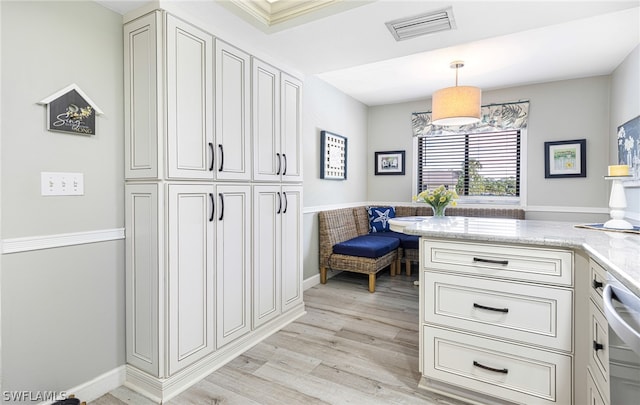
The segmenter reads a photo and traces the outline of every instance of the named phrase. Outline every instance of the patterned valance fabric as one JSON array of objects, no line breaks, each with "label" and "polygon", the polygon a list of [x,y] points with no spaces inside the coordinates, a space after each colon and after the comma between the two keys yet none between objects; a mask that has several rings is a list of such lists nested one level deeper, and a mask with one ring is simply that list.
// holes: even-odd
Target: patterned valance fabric
[{"label": "patterned valance fabric", "polygon": [[439,126],[431,123],[431,111],[412,113],[412,122],[413,136],[429,136],[464,133],[471,133],[494,132],[508,130],[522,129],[527,127],[529,101],[520,101],[507,103],[486,105],[481,107],[481,120],[477,123],[461,126]]}]

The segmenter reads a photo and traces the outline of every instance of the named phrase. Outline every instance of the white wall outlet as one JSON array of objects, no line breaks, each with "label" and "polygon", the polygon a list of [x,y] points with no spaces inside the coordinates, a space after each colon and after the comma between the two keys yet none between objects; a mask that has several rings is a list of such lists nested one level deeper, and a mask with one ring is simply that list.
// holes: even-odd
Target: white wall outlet
[{"label": "white wall outlet", "polygon": [[41,172],[41,195],[46,196],[73,195],[84,195],[84,179],[83,173],[44,172]]}]

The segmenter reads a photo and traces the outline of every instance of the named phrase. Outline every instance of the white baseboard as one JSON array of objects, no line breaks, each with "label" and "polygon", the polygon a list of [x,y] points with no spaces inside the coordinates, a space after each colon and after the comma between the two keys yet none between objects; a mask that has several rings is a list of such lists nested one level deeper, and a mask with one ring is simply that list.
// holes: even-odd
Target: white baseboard
[{"label": "white baseboard", "polygon": [[[303,281],[303,289],[306,290],[320,284],[320,274],[317,274],[313,276],[308,278]],[[341,270],[334,270],[332,271],[328,271],[327,278],[329,279],[333,277],[342,272]]]},{"label": "white baseboard", "polygon": [[303,290],[306,290],[313,287],[314,286],[320,284],[320,276],[321,275],[317,274],[313,276],[308,278],[303,281]]},{"label": "white baseboard", "polygon": [[[89,381],[65,391],[68,397],[69,395],[73,395],[80,400],[88,403],[98,398],[123,385],[125,381],[126,371],[126,366],[122,365],[95,378]],[[56,401],[42,402],[40,405],[49,405]]]}]

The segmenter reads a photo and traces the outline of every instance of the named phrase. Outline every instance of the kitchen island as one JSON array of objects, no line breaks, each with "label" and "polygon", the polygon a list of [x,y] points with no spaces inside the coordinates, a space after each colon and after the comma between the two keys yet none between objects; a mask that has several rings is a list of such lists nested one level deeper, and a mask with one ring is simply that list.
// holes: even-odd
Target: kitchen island
[{"label": "kitchen island", "polygon": [[633,292],[640,295],[640,235],[628,233],[577,228],[574,223],[487,218],[448,217],[415,217],[390,219],[392,230],[420,236],[420,355],[421,387],[476,403],[578,404],[587,403],[587,363],[590,351],[589,291],[595,267],[603,268],[618,279]]}]

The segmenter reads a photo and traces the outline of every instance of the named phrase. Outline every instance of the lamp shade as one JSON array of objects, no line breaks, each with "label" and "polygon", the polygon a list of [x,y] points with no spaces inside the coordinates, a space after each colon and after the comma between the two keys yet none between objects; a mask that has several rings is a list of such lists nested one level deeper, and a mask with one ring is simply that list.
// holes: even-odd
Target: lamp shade
[{"label": "lamp shade", "polygon": [[441,89],[433,93],[432,100],[432,123],[436,125],[468,125],[479,121],[481,114],[481,88],[470,86],[456,86]]}]

